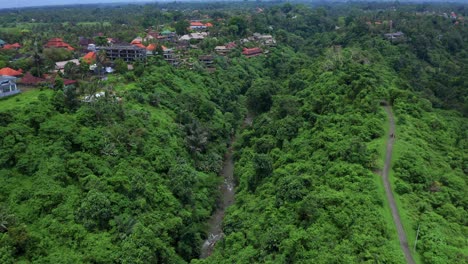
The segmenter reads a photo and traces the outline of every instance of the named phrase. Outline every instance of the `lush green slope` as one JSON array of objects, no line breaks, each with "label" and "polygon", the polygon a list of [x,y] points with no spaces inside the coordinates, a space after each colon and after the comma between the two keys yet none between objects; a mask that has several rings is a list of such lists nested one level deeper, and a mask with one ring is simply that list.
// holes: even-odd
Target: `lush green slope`
[{"label": "lush green slope", "polygon": [[[380,99],[385,98],[392,84],[379,76],[379,72],[370,65],[361,64],[356,54],[364,55],[358,50],[330,51],[331,61],[325,59],[303,68],[300,72],[286,79],[272,91],[266,80],[254,81],[246,95],[253,97],[261,92],[271,94],[271,105],[252,109],[258,113],[251,128],[243,132],[241,140],[238,145],[238,159],[235,173],[239,181],[236,204],[230,209],[224,224],[226,237],[208,262],[239,262],[283,263],[288,262],[305,263],[313,259],[317,263],[348,263],[381,261],[388,263],[403,263],[403,256],[395,242],[396,235],[392,227],[385,222],[383,211],[384,198],[376,185],[374,170],[378,152],[377,148],[370,148],[369,143],[383,136],[385,117],[379,109]],[[296,85],[298,75],[303,83]],[[337,64],[338,56],[341,61]]]},{"label": "lush green slope", "polygon": [[[387,122],[379,103],[384,99],[393,104],[397,125],[392,181],[400,211],[411,247],[420,228],[415,260],[422,263],[462,263],[468,260],[467,199],[467,98],[468,27],[461,21],[442,16],[453,9],[466,16],[463,5],[416,6],[393,3],[346,4],[314,9],[288,4],[262,9],[260,4],[249,3],[239,9],[200,5],[210,10],[183,13],[178,9],[162,11],[158,6],[115,7],[104,12],[98,8],[56,9],[2,13],[3,37],[11,43],[19,41],[25,46],[18,51],[0,51],[0,65],[31,70],[39,68],[40,56],[16,60],[16,55],[37,53],[32,44],[59,35],[76,46],[77,35],[94,36],[96,32],[129,41],[152,26],[172,27],[182,20],[210,16],[215,24],[212,32],[217,38],[208,38],[186,54],[187,68],[174,69],[157,59],[135,64],[134,72],[113,75],[108,82],[97,84],[83,82],[79,89],[33,91],[0,101],[0,263],[268,263],[404,263],[379,176]],[[205,237],[206,223],[215,206],[221,179],[217,176],[230,137],[237,131],[239,135],[235,146],[237,193],[235,205],[228,209],[224,223],[225,237],[217,244],[214,254],[206,260],[196,260]],[[255,32],[273,34],[279,45],[264,48],[268,55],[247,59],[241,57],[242,44],[227,57],[215,59],[216,72],[208,75],[197,61],[197,55],[212,52],[214,46],[248,37]],[[241,131],[237,129],[244,119],[247,107],[253,115],[253,125]],[[405,32],[405,39],[390,41],[382,36],[390,30]],[[107,95],[87,103],[81,101],[85,95],[107,90]],[[70,27],[61,22],[80,23],[84,19],[92,23]],[[29,22],[35,16],[45,16],[42,23]],[[100,22],[110,20],[112,27]]]},{"label": "lush green slope", "polygon": [[461,117],[459,113],[433,109],[426,100],[402,96],[395,100],[395,108],[398,119],[397,127],[396,156],[394,163],[395,189],[400,196],[401,203],[408,216],[409,223],[407,227],[414,231],[419,227],[420,231],[416,249],[421,253],[424,263],[462,263],[468,259],[468,227],[468,211],[467,158],[468,148],[467,119]]},{"label": "lush green slope", "polygon": [[312,260],[317,263],[359,263],[364,262],[405,263],[392,221],[386,210],[381,182],[375,173],[379,168],[377,162],[386,123],[386,117],[378,106],[382,99],[391,100],[398,118],[397,151],[394,160],[396,181],[394,188],[401,198],[400,209],[411,243],[419,223],[420,231],[417,252],[424,263],[458,263],[466,258],[466,190],[466,119],[457,114],[433,109],[428,100],[420,99],[413,93],[402,89],[402,81],[380,56],[351,48],[349,49],[329,49],[322,58],[311,65],[305,64],[275,84],[269,83],[268,79],[255,80],[247,92],[247,102],[252,101],[251,110],[258,113],[251,127],[243,132],[237,147],[236,175],[239,182],[235,205],[229,209],[224,225],[225,239],[219,243],[214,255],[205,262],[226,263],[238,261],[244,263],[307,263]]},{"label": "lush green slope", "polygon": [[[229,74],[221,74],[219,78],[183,70],[174,70],[170,65],[150,66],[133,88],[119,90],[115,95],[122,97],[121,102],[110,93],[89,103],[81,103],[72,90],[42,93],[34,100],[26,94],[1,101],[9,106],[0,115],[0,192],[2,229],[0,233],[0,263],[10,263],[21,261],[43,263],[157,263],[178,263],[198,256],[199,246],[204,237],[204,224],[214,207],[219,182],[217,175],[231,130],[237,125],[240,114],[236,103],[239,92],[225,81]],[[31,100],[29,104],[13,108],[10,104],[27,99]]]}]

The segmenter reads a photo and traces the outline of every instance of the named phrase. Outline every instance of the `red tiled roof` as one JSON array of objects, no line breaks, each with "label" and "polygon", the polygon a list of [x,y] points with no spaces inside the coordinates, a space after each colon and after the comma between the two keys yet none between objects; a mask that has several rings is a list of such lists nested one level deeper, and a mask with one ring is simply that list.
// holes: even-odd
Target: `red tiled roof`
[{"label": "red tiled roof", "polygon": [[83,61],[85,61],[87,63],[92,63],[96,58],[96,53],[94,52],[90,52],[88,53],[83,57]]},{"label": "red tiled roof", "polygon": [[230,43],[226,44],[226,48],[228,49],[232,49],[238,46],[236,44],[235,42],[228,42]]},{"label": "red tiled roof", "polygon": [[247,56],[258,55],[262,53],[262,49],[261,49],[257,47],[256,48],[252,48],[248,49],[249,48],[244,48],[242,53]]},{"label": "red tiled roof", "polygon": [[199,22],[192,22],[191,21],[190,26],[202,27],[205,26],[203,23]]},{"label": "red tiled roof", "polygon": [[[56,75],[54,76],[48,75],[44,77],[48,78],[46,80],[46,81],[51,84],[54,84],[55,83]],[[70,85],[78,82],[75,80],[63,79],[64,86],[65,85]]]},{"label": "red tiled roof", "polygon": [[21,45],[19,43],[16,43],[12,44],[8,44],[4,45],[3,49],[17,49],[21,48]]},{"label": "red tiled roof", "polygon": [[62,42],[64,41],[60,38],[51,38],[44,46],[44,47],[49,48],[65,48],[71,51],[75,50],[73,49],[75,48],[71,47],[68,43]]},{"label": "red tiled roof", "polygon": [[8,67],[7,67],[0,69],[0,75],[14,76],[18,76],[23,74],[21,73],[23,72],[17,71]]},{"label": "red tiled roof", "polygon": [[[55,82],[56,77],[57,79],[57,73],[52,73],[50,74],[43,74],[43,78],[45,78],[45,81],[48,83],[53,85]],[[75,80],[63,79],[64,85],[68,85],[73,84],[79,82]]]},{"label": "red tiled roof", "polygon": [[[154,51],[158,46],[157,44],[153,43],[150,44],[145,48],[149,51]],[[167,50],[167,47],[163,45],[161,45],[161,49],[164,51]]]},{"label": "red tiled roof", "polygon": [[142,42],[143,41],[139,39],[136,39],[132,40],[130,44],[133,44],[131,45],[136,44],[141,44]]},{"label": "red tiled roof", "polygon": [[157,45],[156,47],[156,44],[152,43],[150,44],[145,48],[149,51],[152,51],[156,49]]},{"label": "red tiled roof", "polygon": [[63,79],[64,85],[70,85],[76,83],[78,82],[75,80],[73,80]]},{"label": "red tiled roof", "polygon": [[32,74],[28,72],[21,78],[20,83],[27,85],[36,85],[42,83],[46,81],[45,79],[33,76]]},{"label": "red tiled roof", "polygon": [[134,46],[141,48],[145,48],[146,50],[146,46],[144,46],[144,45],[140,43],[135,43],[137,44],[131,44]]},{"label": "red tiled roof", "polygon": [[213,27],[213,24],[209,22],[204,25],[207,27]]}]

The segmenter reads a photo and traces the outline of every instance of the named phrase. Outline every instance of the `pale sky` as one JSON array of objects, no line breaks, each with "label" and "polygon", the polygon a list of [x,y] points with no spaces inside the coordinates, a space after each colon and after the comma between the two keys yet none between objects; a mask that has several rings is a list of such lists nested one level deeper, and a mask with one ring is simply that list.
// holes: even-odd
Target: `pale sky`
[{"label": "pale sky", "polygon": [[[22,7],[37,6],[58,5],[81,4],[88,4],[105,3],[130,2],[134,3],[135,2],[156,2],[155,0],[0,0],[0,9],[7,8],[15,8]],[[156,1],[161,2],[160,0]]]}]

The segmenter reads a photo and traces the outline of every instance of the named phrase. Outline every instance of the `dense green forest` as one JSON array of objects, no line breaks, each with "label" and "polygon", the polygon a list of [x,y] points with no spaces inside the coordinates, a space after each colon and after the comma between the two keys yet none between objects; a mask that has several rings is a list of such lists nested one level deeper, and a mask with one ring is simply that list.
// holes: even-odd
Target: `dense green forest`
[{"label": "dense green forest", "polygon": [[[274,2],[246,2],[241,3],[179,3],[136,5],[100,5],[0,10],[0,38],[8,43],[20,42],[23,46],[17,50],[0,50],[0,65],[37,73],[50,71],[56,61],[82,57],[79,51],[52,50],[41,47],[48,39],[59,36],[76,48],[79,36],[117,38],[128,42],[152,29],[186,32],[185,20],[213,21],[209,38],[189,43],[197,47],[180,53],[189,62],[178,67],[168,64],[160,54],[135,63],[129,72],[122,61],[114,61],[117,72],[102,80],[84,67],[68,67],[52,85],[25,89],[22,94],[0,99],[0,263],[405,263],[379,173],[382,169],[388,132],[388,117],[380,104],[388,101],[397,120],[392,164],[391,183],[415,263],[468,263],[468,69],[468,29],[463,18],[467,15],[467,4],[341,3],[317,5]],[[236,187],[234,204],[228,208],[222,224],[224,234],[209,258],[199,259],[202,245],[207,237],[208,221],[222,198],[219,190],[223,160],[232,138],[236,138],[234,149]],[[278,44],[264,47],[263,55],[249,58],[242,55],[242,47],[252,48],[255,44],[240,41],[257,32],[273,35]],[[231,41],[238,45],[226,56],[215,55],[212,49]],[[210,69],[196,59],[201,54],[214,54],[214,65]],[[64,86],[62,78],[78,79],[77,86]],[[388,38],[385,34],[403,31],[403,37]],[[243,122],[246,116],[253,117],[252,125]],[[84,99],[102,91],[105,96]],[[177,48],[175,43],[160,42],[170,47]]]}]

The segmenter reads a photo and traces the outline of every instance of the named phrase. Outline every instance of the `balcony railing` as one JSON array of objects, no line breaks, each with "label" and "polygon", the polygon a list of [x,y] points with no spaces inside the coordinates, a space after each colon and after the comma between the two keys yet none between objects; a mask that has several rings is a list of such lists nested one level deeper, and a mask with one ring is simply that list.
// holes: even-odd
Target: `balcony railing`
[{"label": "balcony railing", "polygon": [[0,98],[1,98],[17,94],[21,92],[21,91],[17,89],[18,90],[15,90],[7,92],[1,92],[0,90]]}]

